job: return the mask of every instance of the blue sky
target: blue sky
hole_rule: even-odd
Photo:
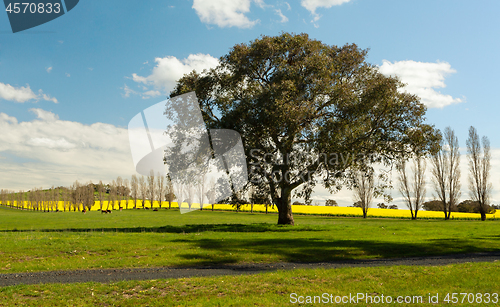
[[[235,44],[248,42],[262,35],[277,35],[282,32],[306,33],[326,44],[356,43],[360,48],[369,48],[368,62],[381,66],[381,72],[400,76],[408,85],[408,91],[419,94],[428,106],[428,122],[441,129],[451,125],[459,137],[460,146],[464,148],[469,125],[476,126],[480,135],[489,136],[493,152],[493,171],[499,168],[496,155],[500,146],[500,137],[496,132],[499,111],[496,90],[499,80],[500,22],[497,17],[500,7],[499,1],[483,1],[479,2],[451,0],[436,1],[314,0],[290,1],[260,0],[182,0],[174,1],[82,0],[75,8],[62,17],[32,29],[12,34],[6,12],[0,15],[0,188],[29,189],[35,186],[68,185],[76,179],[83,181],[111,180],[119,175],[129,177],[134,170],[131,160],[126,129],[129,120],[140,111],[164,99],[178,77],[194,68],[200,69],[210,67]],[[462,173],[463,199],[466,192],[466,164]],[[323,192],[317,191],[317,202],[329,197]],[[499,177],[494,174],[493,185],[500,185]],[[495,189],[494,198],[500,200],[500,193]],[[340,197],[349,203],[349,195],[345,195]],[[464,154],[461,162],[467,163]],[[428,187],[428,198],[432,194]]]

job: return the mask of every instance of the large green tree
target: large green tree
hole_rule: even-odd
[[[292,193],[307,200],[316,184],[322,184],[332,192],[336,192],[344,186],[353,187],[355,170],[369,168],[372,163],[380,162],[387,163],[408,155],[413,147],[431,148],[438,140],[433,127],[424,123],[425,107],[417,96],[400,91],[404,85],[395,78],[382,75],[377,67],[366,62],[367,51],[351,43],[341,47],[327,45],[304,34],[297,35],[285,33],[275,37],[264,36],[249,43],[235,45],[226,56],[221,57],[218,67],[201,73],[194,71],[182,77],[170,95],[172,97],[194,91],[198,98],[207,128],[231,129],[240,133],[244,144],[250,181],[258,190],[268,194],[279,211],[278,224],[294,224],[291,203]]]

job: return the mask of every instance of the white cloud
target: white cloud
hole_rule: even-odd
[[[313,22],[317,21],[321,17],[320,15],[316,13],[316,9],[321,7],[322,8],[332,8],[330,7],[341,5],[350,1],[352,0],[301,0],[301,5],[308,10],[309,10],[314,17]]]
[[[51,101],[55,103],[58,103],[58,100],[55,98],[45,94],[40,90],[39,91],[39,99],[40,97],[47,101]]]
[[[68,73],[64,74],[67,76],[65,77],[70,77],[72,76]]]
[[[24,87],[17,87],[19,88],[14,87],[9,84],[5,84],[0,82],[0,99],[3,99],[23,103],[30,100],[34,100],[35,102],[41,99],[54,102],[54,103],[58,103],[57,99],[49,96],[49,95],[44,94],[42,90],[39,90],[38,95],[34,93],[31,89],[29,85],[27,85]]]
[[[249,13],[252,0],[194,0],[192,8],[194,9],[202,22],[209,24],[214,24],[222,28],[227,27],[250,28],[260,21],[258,20],[249,20],[245,13]],[[254,2],[262,8],[264,4],[262,0],[254,0]]]
[[[49,67],[46,69],[47,73],[50,73],[52,71],[53,67]]]
[[[380,67],[380,72],[385,75],[398,76],[402,82],[407,84],[405,91],[419,96],[427,107],[432,108],[442,108],[449,105],[464,102],[459,98],[454,98],[450,95],[442,94],[434,89],[447,87],[444,81],[446,76],[457,71],[452,69],[450,64],[446,62],[429,63],[412,61],[413,60],[394,62],[393,64],[385,59]]]
[[[26,87],[22,87],[16,88],[8,84],[0,83],[0,98],[7,100],[19,102],[25,102],[29,100],[33,100],[37,99],[37,95],[30,89],[29,85],[26,85]]]
[[[59,119],[58,115],[54,114],[54,113],[37,108],[33,108],[29,110],[29,111],[34,113],[37,117],[37,118],[42,120],[45,121],[53,122],[58,120]]]
[[[276,14],[281,18],[281,21],[279,22],[284,23],[288,22],[288,18],[281,12],[281,9],[277,9],[276,11],[275,9]]]
[[[156,90],[151,90],[144,92],[142,95],[143,99],[153,98],[161,95],[161,92]]]
[[[28,145],[31,145],[37,147],[44,147],[52,149],[71,149],[76,147],[76,145],[67,141],[66,139],[62,138],[57,139],[45,138],[32,138],[27,141]]]
[[[140,76],[135,73],[131,76],[133,81],[149,86],[154,86],[156,90],[148,90],[142,94],[143,98],[155,97],[163,94],[167,94],[174,88],[176,83],[183,75],[195,70],[200,73],[204,70],[216,67],[219,62],[217,59],[207,54],[190,54],[187,59],[180,60],[172,56],[168,56],[164,58],[155,58],[156,65],[153,69],[151,75],[146,77]]]
[[[22,189],[26,190],[35,187],[46,187],[62,185],[69,185],[76,180],[83,182],[90,180],[97,183],[99,180],[110,181],[118,176],[129,177],[135,172],[130,150],[127,129],[103,123],[95,123],[91,125],[85,125],[81,123],[61,120],[56,114],[40,109],[29,110],[37,115],[37,119],[27,122],[19,122],[16,118],[0,112],[0,155],[5,158],[0,160],[0,187],[12,189]]]
[[[131,96],[131,94],[138,94],[137,92],[133,90],[125,84],[123,88],[120,88],[124,90],[124,93],[121,95],[126,98],[127,98]]]

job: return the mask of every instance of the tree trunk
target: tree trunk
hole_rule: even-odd
[[[294,225],[294,221],[292,212],[291,199],[291,191],[288,191],[284,189],[283,188],[281,197],[277,199],[277,204],[279,216],[278,223],[280,225]]]
[[[486,219],[486,214],[483,210],[483,212],[481,212],[481,221],[485,221]]]

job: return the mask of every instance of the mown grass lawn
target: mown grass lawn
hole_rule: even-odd
[[[432,267],[410,267],[406,266],[390,267],[325,269],[282,271],[254,275],[193,278],[141,281],[126,281],[107,284],[95,283],[23,285],[0,288],[0,306],[169,306],[316,306],[320,305],[353,306],[499,306],[500,263],[495,263],[468,263],[455,265]],[[458,302],[454,304],[445,301],[447,294],[457,293]],[[316,304],[298,304],[299,300],[306,301],[308,296],[313,300],[318,297]],[[358,297],[358,293],[365,296],[359,300],[346,302],[343,297]],[[367,296],[371,297],[371,301],[382,300],[382,294],[384,303],[369,303]],[[344,303],[332,304],[336,300],[344,299]],[[474,294],[464,298],[460,293]],[[409,303],[397,304],[398,299]],[[431,301],[436,303],[429,303],[429,296],[433,297]],[[390,296],[392,304],[386,302]],[[329,300],[326,304],[324,293]]]
[[[170,210],[153,211],[149,210],[127,210],[104,214],[92,212],[47,213],[0,209],[0,273],[73,269],[174,266],[188,266],[221,263],[275,262],[281,261],[313,262],[352,259],[402,257],[490,251],[500,251],[500,223],[496,221],[463,221],[378,219],[340,218],[313,216],[296,216],[296,226],[276,226],[277,216],[273,214],[199,211],[181,215],[178,211]]]

